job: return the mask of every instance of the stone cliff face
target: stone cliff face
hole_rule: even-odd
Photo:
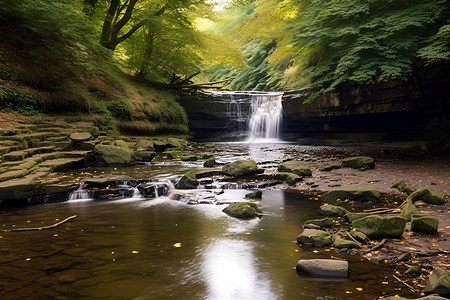
[[[293,140],[306,137],[319,138],[342,138],[346,139],[356,137],[363,139],[394,139],[406,138],[419,139],[435,139],[450,138],[450,64],[430,73],[424,68],[416,71],[414,76],[409,81],[400,81],[364,86],[342,86],[334,93],[323,94],[313,101],[309,101],[309,89],[304,89],[285,92],[282,102],[283,108],[283,116],[282,135],[284,139]],[[179,101],[186,111],[190,121],[190,127],[196,138],[213,140],[222,139],[229,140],[230,134],[236,137],[246,126],[244,118],[234,118],[235,111],[231,110],[232,100],[229,94],[196,93],[181,96]],[[242,116],[249,113],[251,95],[239,101]]]
[[[196,93],[183,94],[179,96],[178,101],[185,109],[189,120],[189,127],[193,134],[195,139],[200,140],[209,140],[220,141],[239,140],[239,136],[246,133],[247,127],[247,120],[245,117],[250,114],[250,107],[251,95],[239,95],[239,97],[234,97],[229,93],[196,92]]]
[[[284,116],[284,131],[287,136],[322,136],[326,135],[356,133],[368,133],[371,137],[380,138],[395,139],[407,136],[411,138],[437,138],[448,137],[450,132],[450,69],[446,65],[434,73],[418,72],[410,81],[400,81],[364,86],[342,86],[334,93],[324,94],[314,101],[308,101],[308,90],[286,92],[283,100]]]

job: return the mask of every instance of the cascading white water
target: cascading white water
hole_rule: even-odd
[[[282,117],[282,93],[266,93],[262,94],[256,94],[252,96],[251,111],[251,116],[248,124],[248,136],[249,142],[256,141],[256,140],[260,142],[278,140],[280,137],[280,132]]]
[[[215,92],[211,92],[215,97],[219,96],[216,101],[221,102],[226,102],[226,115],[228,119],[228,124],[222,135],[229,139],[242,142],[243,141],[258,143],[264,143],[280,141],[280,133],[282,117],[282,92],[259,92],[247,91],[225,92]]]

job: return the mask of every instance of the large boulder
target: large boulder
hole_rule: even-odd
[[[438,218],[430,216],[426,216],[418,214],[413,214],[411,217],[411,230],[418,233],[432,234],[437,232],[439,223]]]
[[[97,160],[103,164],[110,165],[125,165],[133,163],[135,160],[134,152],[128,149],[113,145],[99,144],[95,146],[94,151]]]
[[[375,167],[375,163],[373,159],[373,158],[365,156],[356,156],[358,157],[353,157],[347,158],[342,161],[342,166],[344,167],[348,167],[360,170],[365,170],[372,169]]]
[[[435,268],[430,276],[424,290],[425,295],[426,294],[438,294],[443,296],[448,297],[450,296],[450,273],[441,268]]]
[[[312,276],[325,277],[348,277],[348,262],[344,260],[326,259],[308,259],[306,260],[300,260],[297,262],[296,269],[299,274],[303,274]]]
[[[282,172],[293,173],[299,176],[311,176],[312,172],[308,164],[302,161],[288,161],[283,163],[278,166],[278,172]]]
[[[319,207],[319,212],[321,215],[328,216],[343,216],[349,213],[349,211],[342,207],[328,204],[324,204]]]
[[[304,229],[302,233],[297,237],[297,242],[300,244],[306,244],[316,246],[328,246],[332,244],[332,238],[330,234],[326,231],[314,229]]]
[[[141,139],[136,142],[135,147],[134,145],[135,150],[142,151],[154,151],[154,144],[153,142],[149,140]]]
[[[225,175],[234,176],[242,176],[255,174],[259,172],[257,168],[257,163],[253,160],[239,160],[234,162],[230,163],[227,164],[222,167],[222,170]]]
[[[197,179],[195,170],[191,170],[184,174],[183,176],[176,185],[176,188],[181,189],[196,189],[199,184],[199,182]]]
[[[335,190],[325,193],[321,197],[326,200],[335,200],[340,199],[344,200],[345,199],[363,201],[372,201],[379,202],[381,193],[380,191],[372,189],[351,189],[349,190]]]
[[[352,222],[352,226],[359,231],[364,233],[370,238],[400,238],[404,231],[406,224],[406,219],[400,216],[383,217],[376,215],[373,215],[358,219]]]
[[[417,190],[415,187],[408,183],[404,181],[400,181],[395,183],[392,185],[392,188],[395,188],[402,192],[403,192],[409,195],[416,191]]]
[[[261,212],[256,204],[251,202],[241,202],[239,203],[234,203],[229,205],[229,206],[222,210],[222,211],[230,216],[238,218],[253,218],[258,216]]]

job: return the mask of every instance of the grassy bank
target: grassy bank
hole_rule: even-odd
[[[23,20],[0,19],[3,29],[0,34],[0,109],[3,113],[14,112],[29,116],[37,116],[42,115],[68,117],[81,121],[91,122],[102,130],[115,134],[150,135],[186,135],[188,131],[186,114],[173,95],[166,91],[158,90],[143,82],[136,81],[121,70],[114,58],[112,52],[92,43],[80,44],[58,33],[37,31],[27,27]],[[41,120],[46,118],[37,117]]]

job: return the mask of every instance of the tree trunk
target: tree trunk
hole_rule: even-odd
[[[114,25],[113,21],[117,10],[119,8],[120,0],[111,0],[110,5],[106,14],[105,19],[103,25],[102,32],[100,40],[101,45],[105,47],[114,51],[117,45],[112,40],[112,34]]]

